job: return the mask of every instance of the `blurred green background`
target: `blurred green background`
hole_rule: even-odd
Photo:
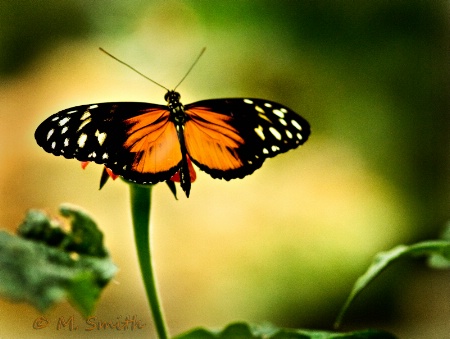
[[[365,270],[374,254],[397,244],[435,238],[449,217],[450,131],[449,120],[449,1],[402,1],[168,1],[4,0],[0,1],[0,227],[14,231],[28,208],[43,208],[54,214],[61,202],[75,203],[90,211],[106,235],[106,242],[120,271],[101,297],[96,313],[100,320],[118,320],[134,314],[148,325],[134,332],[84,331],[83,320],[68,304],[58,305],[45,314],[51,326],[35,331],[31,325],[40,314],[29,306],[0,300],[0,338],[65,338],[152,337],[154,332],[139,273],[130,223],[127,185],[119,180],[98,191],[101,166],[91,164],[84,172],[77,161],[50,156],[37,146],[32,135],[39,123],[52,113],[79,104],[113,101],[145,101],[163,104],[164,91],[98,51],[100,46],[169,88],[176,85],[204,45],[206,53],[179,89],[184,104],[203,99],[226,97],[259,97],[284,103],[309,120],[313,136],[303,147],[267,161],[262,168],[243,180],[218,181],[200,172],[189,197],[175,201],[164,184],[154,188],[152,223],[157,276],[170,331],[173,335],[197,326],[221,327],[232,321],[271,322],[279,326],[329,329],[356,278]],[[354,304],[344,322],[344,330],[372,326],[395,332],[402,338],[442,338],[450,336],[450,288],[448,272],[428,271],[421,262],[401,264],[386,272]],[[57,319],[74,315],[79,325],[78,331],[56,330]]]

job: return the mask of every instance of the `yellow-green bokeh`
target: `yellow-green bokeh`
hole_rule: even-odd
[[[138,269],[130,222],[127,185],[118,180],[97,191],[102,167],[92,164],[83,172],[78,162],[48,155],[34,143],[33,133],[38,124],[49,115],[70,106],[107,101],[145,101],[163,104],[164,91],[98,51],[102,47],[167,87],[176,85],[201,49],[206,46],[206,53],[179,89],[184,104],[203,99],[226,97],[259,97],[281,102],[305,117],[313,127],[310,140],[299,149],[267,161],[262,168],[243,180],[217,181],[200,172],[189,197],[175,201],[164,183],[153,189],[152,227],[157,275],[170,332],[176,334],[196,326],[222,327],[231,321],[272,322],[279,326],[330,328],[354,280],[364,271],[375,253],[401,243],[436,237],[449,214],[449,113],[448,108],[449,50],[448,2],[442,1],[189,1],[1,1],[0,6],[0,226],[13,231],[29,208],[43,208],[55,214],[61,202],[75,203],[90,211],[105,233],[107,246],[120,269],[115,281],[107,287],[98,305],[96,316],[107,321],[135,314],[149,324],[145,329],[131,333],[84,332],[82,320],[68,304],[60,304],[45,315],[52,321],[48,329],[34,330],[31,326],[40,313],[27,306],[0,300],[0,338],[43,337],[103,338],[115,336],[146,338],[154,334]],[[424,269],[396,269],[380,278],[347,321],[347,327],[379,326],[395,332],[401,337],[440,338],[449,331],[448,282],[437,272],[431,281]],[[80,325],[79,331],[56,330],[55,321],[74,314]]]

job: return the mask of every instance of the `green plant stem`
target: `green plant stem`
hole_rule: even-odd
[[[155,277],[152,266],[150,234],[150,220],[151,192],[152,186],[145,186],[130,184],[130,192],[132,219],[136,246],[141,272],[153,318],[158,335],[160,339],[168,339],[168,334],[158,296]]]

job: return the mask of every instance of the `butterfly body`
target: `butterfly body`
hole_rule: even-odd
[[[188,157],[201,169],[213,177],[227,180],[245,177],[261,167],[265,159],[295,148],[304,143],[309,138],[310,130],[308,122],[290,109],[278,103],[262,99],[244,98],[212,99],[195,102],[184,106],[180,101],[180,93],[173,91],[168,91],[165,96],[168,106],[141,102],[115,102],[84,105],[65,109],[49,117],[40,124],[35,133],[36,142],[47,152],[82,161],[93,161],[104,165],[127,180],[141,184],[153,184],[170,179],[176,172],[180,172],[180,183],[187,196],[189,196],[191,181],[188,165]]]
[[[182,157],[181,163],[179,171],[180,175],[180,184],[184,192],[189,196],[190,189],[191,185],[191,180],[187,160],[187,153],[185,141],[184,136],[184,127],[186,120],[187,116],[185,112],[184,107],[179,100],[181,96],[178,92],[172,91],[168,91],[165,96],[165,100],[168,102],[168,106],[170,113],[169,119],[174,123],[180,145],[180,149]]]

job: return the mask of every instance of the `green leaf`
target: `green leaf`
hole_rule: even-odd
[[[16,236],[0,230],[0,295],[16,302],[26,302],[43,311],[65,297],[85,316],[90,315],[103,289],[116,273],[117,268],[112,262],[103,244],[103,235],[98,229],[94,221],[84,212],[78,208],[70,205],[63,205],[60,209],[62,215],[68,218],[71,230],[65,231],[61,220],[50,218],[45,212],[38,210],[30,210],[24,221],[19,227]]]
[[[433,268],[438,269],[449,269],[450,267],[450,249],[442,249],[442,251],[431,254],[428,259],[428,265]],[[450,222],[448,222],[445,228],[440,237],[440,239],[445,240],[450,242]]]
[[[340,338],[357,339],[395,339],[395,336],[387,332],[374,330],[365,330],[345,333],[339,332],[318,331],[301,329],[288,329],[278,328],[270,324],[260,325],[251,325],[244,323],[234,323],[229,325],[221,331],[213,330],[209,330],[202,328],[195,329],[186,333],[176,336],[175,339],[251,339],[336,339]]]
[[[358,278],[351,292],[339,314],[335,323],[336,328],[339,326],[346,311],[351,303],[359,293],[381,273],[385,269],[390,265],[401,258],[408,257],[428,256],[430,258],[436,256],[442,259],[449,260],[450,258],[450,241],[444,240],[437,240],[435,241],[427,241],[418,243],[408,246],[404,245],[400,245],[388,251],[378,253],[375,257],[372,263],[366,272]]]

